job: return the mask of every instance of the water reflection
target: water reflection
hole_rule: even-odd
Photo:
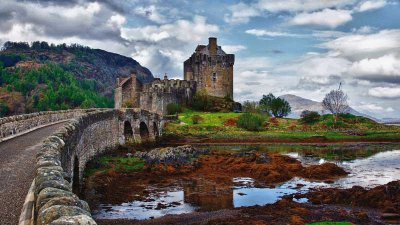
[[[99,210],[94,211],[93,214],[94,218],[99,219],[132,219],[141,220],[155,218],[163,216],[169,214],[179,214],[192,212],[196,209],[191,204],[185,203],[184,198],[184,190],[179,190],[161,191],[156,191],[152,193],[143,201],[134,201],[117,205],[102,204],[99,206]]]
[[[101,204],[98,211],[93,211],[93,216],[97,219],[135,219],[140,220],[160,217],[169,214],[179,214],[197,211],[207,211],[257,205],[273,204],[284,196],[290,194],[307,192],[312,188],[336,187],[347,188],[357,185],[370,188],[379,185],[385,184],[391,181],[400,179],[400,150],[392,150],[394,146],[377,145],[357,146],[345,146],[333,147],[313,146],[289,147],[253,146],[244,148],[236,147],[235,151],[254,150],[253,147],[260,151],[276,151],[298,159],[304,164],[320,164],[326,162],[333,162],[345,168],[351,174],[332,183],[316,182],[309,181],[299,178],[294,178],[282,184],[278,184],[274,187],[260,187],[251,177],[236,177],[229,183],[223,184],[200,178],[185,181],[179,180],[170,187],[162,187],[152,186],[147,189],[148,193],[142,201],[134,201],[115,205]],[[233,149],[233,147],[215,146],[211,149]],[[299,202],[306,202],[308,199],[293,199]]]

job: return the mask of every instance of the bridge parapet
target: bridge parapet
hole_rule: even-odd
[[[98,155],[102,154],[106,151],[114,150],[117,146],[126,142],[129,138],[133,138],[133,141],[139,142],[145,139],[155,139],[156,136],[161,134],[163,124],[161,115],[138,109],[110,109],[106,110],[96,110],[88,112],[70,121],[56,133],[46,139],[37,155],[36,162],[36,174],[34,182],[34,212],[36,224],[52,224],[56,225],[61,224],[97,224],[91,217],[90,210],[87,203],[76,196],[79,192],[84,170],[87,162]]]
[[[35,113],[18,115],[7,117],[0,118],[0,142],[6,140],[33,130],[38,128],[60,122],[81,116],[86,113],[90,112],[94,110],[100,110],[98,109],[76,109],[72,110],[50,111],[39,112]]]

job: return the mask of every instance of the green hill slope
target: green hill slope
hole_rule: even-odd
[[[133,72],[137,74],[138,79],[145,83],[154,79],[150,71],[131,58],[98,49],[93,49],[78,45],[50,45],[45,42],[34,42],[30,45],[23,42],[6,42],[0,52],[0,116],[32,112],[40,110],[53,110],[83,107],[113,107],[113,92],[117,77],[129,77]]]

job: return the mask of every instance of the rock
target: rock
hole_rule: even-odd
[[[37,185],[36,189],[36,193],[38,193],[42,190],[49,187],[55,188],[67,191],[72,191],[72,189],[70,183],[63,179],[64,180],[51,180],[45,181]]]
[[[39,159],[41,160],[37,160],[36,167],[37,168],[45,167],[56,166],[61,166],[61,162],[59,160],[49,159]]]
[[[49,224],[55,220],[59,219],[61,217],[72,216],[85,215],[89,217],[92,215],[88,212],[80,208],[75,206],[71,206],[55,205],[41,211],[41,212],[38,216],[37,225],[45,225]]]
[[[257,157],[256,162],[259,163],[267,163],[271,162],[271,160],[269,156],[265,153],[261,153],[260,156]]]
[[[39,214],[44,210],[53,206],[58,205],[71,206],[75,206],[83,209],[86,211],[90,212],[90,209],[88,204],[84,201],[75,196],[65,196],[63,197],[57,197],[50,199],[47,203],[43,205],[39,212]]]
[[[64,216],[57,219],[50,223],[50,225],[96,225],[96,222],[90,217],[86,215],[78,215],[76,216]]]
[[[58,171],[62,173],[63,172],[63,168],[60,166],[50,166],[46,167],[41,167],[37,169],[36,174],[44,173],[48,173],[52,171]]]
[[[76,198],[78,197],[74,194],[72,192],[59,189],[50,187],[47,187],[40,191],[37,197],[36,204],[36,210],[39,211],[42,207],[44,205],[53,198],[58,197],[76,197]]]
[[[184,164],[190,162],[193,158],[197,157],[202,154],[208,154],[208,150],[201,150],[197,149],[190,145],[186,145],[182,146],[174,147],[158,148],[154,149],[148,152],[137,152],[133,155],[144,160],[149,164],[154,164],[165,163],[169,164],[174,163],[180,163]]]

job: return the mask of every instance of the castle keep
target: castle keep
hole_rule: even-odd
[[[228,97],[233,99],[233,76],[234,54],[226,54],[221,47],[217,45],[217,39],[210,36],[208,45],[198,45],[191,57],[184,62],[184,79],[190,81],[196,81],[198,90],[205,90],[210,95],[218,97]]]
[[[233,75],[234,55],[225,53],[220,46],[217,45],[217,39],[210,36],[208,45],[198,45],[191,57],[184,62],[184,80],[172,79],[168,79],[166,75],[162,81],[160,78],[155,78],[152,82],[143,84],[138,80],[135,74],[132,74],[131,77],[123,78],[117,78],[115,94],[115,108],[140,108],[162,114],[166,113],[168,103],[176,103],[182,105],[188,105],[197,91],[206,91],[208,95],[224,98],[228,97],[233,100]]]

